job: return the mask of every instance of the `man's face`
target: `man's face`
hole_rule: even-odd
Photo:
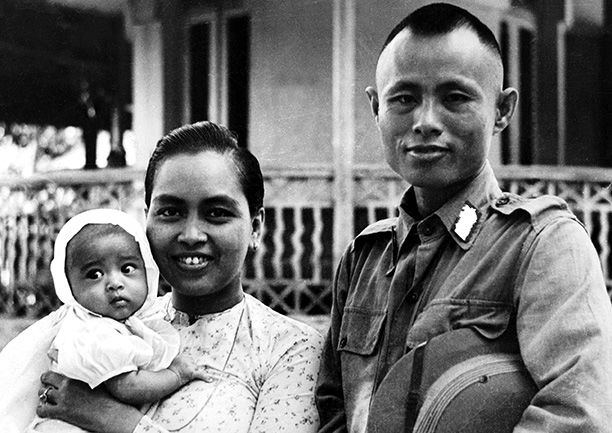
[[[500,129],[496,126],[497,104],[501,91],[502,67],[495,55],[481,43],[476,35],[468,29],[458,29],[448,34],[431,37],[416,36],[406,29],[397,35],[382,53],[378,63],[376,77],[378,94],[372,90],[368,91],[374,110],[378,109],[376,118],[388,164],[411,185],[424,189],[435,190],[459,185],[475,176],[485,163],[493,134]]]

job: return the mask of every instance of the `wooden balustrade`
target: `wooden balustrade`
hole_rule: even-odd
[[[57,306],[48,271],[55,236],[66,220],[82,210],[98,207],[122,208],[144,222],[143,171],[129,169],[105,169],[90,171],[65,171],[33,176],[26,179],[0,179],[0,306],[9,314],[41,315]],[[338,217],[335,212],[331,169],[316,168],[285,170],[264,168],[266,188],[266,220],[262,247],[248,257],[245,269],[245,289],[282,313],[292,314],[327,314],[331,304],[330,284],[338,257],[334,257],[334,218]],[[527,196],[554,194],[564,198],[571,208],[584,223],[599,254],[608,289],[612,288],[612,255],[610,251],[612,218],[611,169],[564,167],[537,167],[505,166],[497,168],[496,172],[504,190]],[[341,218],[352,218],[354,230],[358,232],[371,222],[395,214],[395,208],[406,186],[400,179],[386,168],[356,167],[354,171],[354,202],[353,215],[342,215]]]

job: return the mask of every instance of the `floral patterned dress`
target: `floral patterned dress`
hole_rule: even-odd
[[[149,409],[133,433],[155,432],[208,433],[284,432],[299,433],[315,432],[318,427],[318,417],[314,401],[314,391],[323,341],[322,336],[308,326],[277,313],[247,294],[240,303],[225,311],[193,318],[172,308],[170,295],[160,298],[168,313],[168,318],[181,335],[183,353],[194,360],[207,375],[205,380],[193,381]]]

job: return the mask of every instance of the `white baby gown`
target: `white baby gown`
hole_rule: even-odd
[[[167,368],[178,353],[180,342],[179,334],[164,318],[164,312],[156,302],[159,272],[154,262],[144,231],[136,221],[121,211],[106,209],[96,209],[79,214],[67,222],[56,238],[51,271],[57,295],[64,304],[57,310],[34,324],[8,344],[0,354],[0,384],[3,394],[0,398],[0,424],[7,433],[20,433],[32,421],[25,431],[48,432],[83,431],[60,421],[35,418],[35,411],[38,403],[37,392],[41,386],[40,373],[50,369],[87,383],[93,388],[110,378],[123,373],[140,369],[156,371]],[[88,310],[77,303],[71,292],[65,272],[65,253],[68,242],[87,224],[115,224],[122,228],[137,240],[144,263],[149,291],[144,306],[123,322],[101,316]]]

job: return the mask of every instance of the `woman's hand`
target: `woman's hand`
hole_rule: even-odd
[[[168,369],[174,372],[178,378],[179,386],[183,386],[193,380],[198,379],[206,381],[210,381],[210,377],[205,370],[201,368],[193,361],[180,352],[174,359]]]
[[[86,383],[66,377],[55,372],[47,371],[41,377],[42,384],[39,391],[40,401],[36,411],[39,416],[59,419],[93,432],[118,433],[131,433],[138,423],[142,415],[136,408],[119,402],[113,398],[101,385],[92,390]]]

